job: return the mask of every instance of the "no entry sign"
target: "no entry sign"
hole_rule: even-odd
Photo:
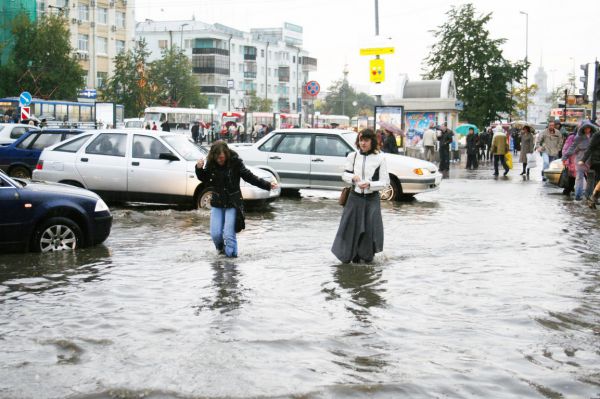
[[[312,96],[316,96],[319,94],[320,90],[320,86],[318,82],[313,80],[306,83],[305,89],[306,93]]]

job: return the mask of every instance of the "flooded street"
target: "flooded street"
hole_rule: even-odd
[[[470,172],[454,169],[439,191],[418,196],[414,203],[384,203],[385,248],[372,265],[341,265],[330,251],[341,213],[335,192],[305,192],[303,199],[281,198],[266,210],[247,214],[247,230],[238,236],[240,257],[231,261],[216,254],[208,233],[209,212],[147,207],[115,208],[112,234],[102,246],[57,255],[17,254],[0,255],[0,398],[442,398],[600,398],[600,271],[598,214],[539,181],[539,170],[531,181],[522,181],[518,164],[506,179],[493,179],[489,169]]]

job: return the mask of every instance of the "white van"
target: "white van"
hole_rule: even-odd
[[[21,124],[0,123],[0,145],[10,144],[15,141],[19,138],[26,132],[32,129],[36,129],[36,126],[31,125]]]

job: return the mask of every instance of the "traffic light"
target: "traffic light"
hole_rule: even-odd
[[[579,78],[581,79],[580,80],[583,84],[583,89],[579,90],[580,94],[584,96],[584,100],[585,99],[587,98],[588,88],[588,68],[589,64],[582,64],[581,66],[580,64],[580,68],[583,72],[583,76]]]
[[[384,60],[379,58],[370,60],[370,81],[376,83],[382,83],[385,79],[385,69]]]

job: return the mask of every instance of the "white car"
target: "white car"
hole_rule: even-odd
[[[270,172],[277,176],[282,188],[296,190],[304,188],[340,190],[346,185],[341,178],[345,165],[346,156],[355,150],[356,132],[331,129],[287,129],[277,130],[252,145],[240,145],[234,147],[245,163]],[[442,176],[435,165],[427,161],[396,154],[385,154],[390,180],[390,186],[380,194],[383,200],[397,200],[411,198],[417,194],[438,189],[441,183]]]
[[[186,204],[205,208],[210,207],[212,189],[198,180],[195,174],[195,165],[198,159],[206,157],[207,151],[194,144],[183,135],[174,133],[126,129],[128,130],[104,130],[83,132],[77,137],[51,146],[43,150],[33,174],[33,179],[70,184],[88,189],[97,193],[104,199],[110,201],[163,203],[172,204]],[[268,191],[253,186],[241,180],[240,185],[242,196],[245,201],[271,201],[280,196],[280,188]],[[273,175],[265,171],[249,167],[254,174],[268,181],[275,181]]]
[[[19,138],[26,132],[32,129],[37,129],[37,127],[30,125],[22,124],[0,123],[0,145],[10,144],[15,141]]]
[[[127,129],[143,129],[144,127],[144,119],[142,118],[128,118],[124,119],[124,128]]]

